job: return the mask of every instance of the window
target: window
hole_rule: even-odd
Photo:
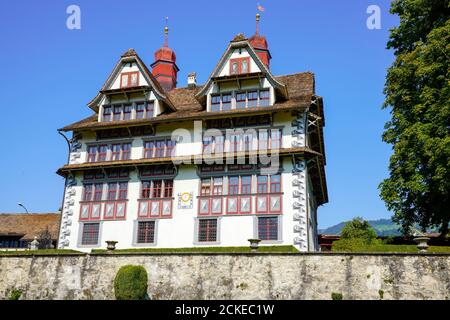
[[[81,243],[83,245],[97,245],[99,240],[99,228],[100,224],[98,223],[84,223],[83,226],[82,236]]]
[[[267,193],[268,191],[268,176],[258,176],[257,179],[257,193],[260,194]]]
[[[165,140],[155,141],[155,157],[157,158],[164,157],[165,155]]]
[[[83,201],[91,201],[92,197],[93,185],[91,184],[85,184],[84,186]]]
[[[238,61],[231,61],[230,59],[230,74],[238,74],[239,72],[239,65]]]
[[[111,147],[111,160],[113,161],[120,160],[121,146],[120,144],[113,144]]]
[[[116,200],[117,196],[117,183],[115,182],[110,182],[112,183],[108,183],[108,189],[107,200]]]
[[[100,145],[98,148],[98,161],[106,161],[107,153],[107,149],[108,151],[107,145]]]
[[[110,106],[104,106],[103,111],[103,121],[111,121],[111,114],[112,110]]]
[[[130,75],[131,80],[130,82],[131,86],[137,86],[138,84],[138,73],[136,72],[132,73]]]
[[[237,93],[236,96],[236,107],[237,109],[241,109],[246,107],[246,100],[247,94],[245,93]]]
[[[232,94],[230,93],[226,93],[228,94],[222,94],[222,110],[230,110],[231,108]]]
[[[114,106],[113,109],[113,119],[114,121],[121,120],[122,106]]]
[[[248,73],[249,69],[249,60],[247,59],[243,59],[241,62],[241,73]]]
[[[221,177],[214,177],[213,180],[213,189],[212,191],[213,195],[222,195],[223,185],[223,178]]]
[[[153,186],[152,191],[152,198],[159,198],[161,197],[161,193],[162,181],[160,180],[156,180],[152,181]]]
[[[201,194],[202,196],[206,196],[210,195],[211,189],[211,180],[210,178],[206,178],[201,180]]]
[[[140,103],[136,105],[136,119],[142,119],[144,118],[145,104],[141,103]]]
[[[249,134],[244,134],[243,140],[244,144],[244,151],[249,151],[253,150],[253,134],[251,133],[247,133]]]
[[[213,137],[211,136],[204,136],[203,139],[203,153],[206,154],[210,154],[214,151],[212,149],[213,147]]]
[[[122,144],[122,160],[129,160],[131,155],[131,143],[126,143]]]
[[[173,180],[164,180],[164,197],[168,198],[171,197],[172,197],[173,189]]]
[[[222,136],[215,136],[214,139],[214,152],[217,153],[223,153],[224,149],[224,137]]]
[[[150,198],[151,186],[151,181],[143,181],[142,183],[141,198],[146,199]]]
[[[173,165],[159,165],[157,166],[146,166],[140,169],[140,176],[143,177],[151,177],[159,175],[174,175],[175,173],[175,169]]]
[[[175,153],[176,141],[169,139],[165,140],[150,141],[144,142],[144,158],[156,158],[171,157],[175,155]]]
[[[265,130],[259,130],[258,142],[258,146],[259,150],[267,150],[268,144],[268,132]]]
[[[281,133],[279,129],[272,129],[271,132],[271,149],[279,149],[281,146]]]
[[[148,102],[146,105],[146,118],[149,119],[147,118],[151,118],[153,117],[154,107],[154,102],[152,101],[153,102]]]
[[[281,191],[281,176],[279,175],[274,175],[270,176],[270,192],[273,193],[280,193]]]
[[[229,177],[228,184],[229,184],[228,193],[230,195],[237,195],[239,192],[239,177],[235,176],[231,177]]]
[[[230,152],[235,152],[240,151],[240,145],[241,135],[231,135],[230,138]]]
[[[144,143],[144,158],[151,158],[153,157],[153,153],[154,143],[153,141],[148,141]]]
[[[258,239],[263,240],[278,240],[278,217],[258,217]]]
[[[127,198],[127,196],[128,182],[120,182],[119,185],[118,199],[121,200],[126,200]]]
[[[241,193],[239,194],[250,194],[251,192],[251,176],[242,176],[241,179]]]
[[[125,73],[122,73],[121,76],[121,86],[122,88],[129,87],[138,86],[139,84],[139,73],[137,72],[129,72]]]
[[[258,92],[256,91],[249,91],[247,97],[248,95],[248,102],[247,106],[250,107],[256,107],[258,102]]]
[[[259,106],[269,106],[270,104],[270,91],[268,90],[261,90],[259,94]]]
[[[95,184],[94,189],[94,201],[100,201],[102,200],[103,192],[103,184],[101,183],[97,183],[99,184]]]
[[[95,162],[96,160],[97,150],[97,146],[89,146],[88,149],[88,162]]]
[[[247,73],[250,72],[250,61],[249,57],[244,57],[246,58],[242,58],[230,59],[230,74],[234,75],[235,74]]]
[[[171,140],[167,140],[167,142],[166,157],[170,157],[175,156],[175,149],[176,141]]]
[[[137,243],[154,243],[155,231],[155,221],[144,221],[142,222],[138,222],[137,241]]]
[[[217,240],[217,219],[200,219],[198,222],[198,241],[201,242],[216,242]]]
[[[220,100],[220,95],[213,95],[215,96],[211,96],[211,111],[220,111],[220,104],[221,98]]]
[[[124,109],[124,120],[130,120],[131,118],[132,106],[130,105],[125,105],[123,111]]]

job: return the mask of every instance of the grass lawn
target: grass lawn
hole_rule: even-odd
[[[124,253],[242,253],[251,252],[250,247],[199,247],[195,248],[147,248],[125,249],[117,249],[112,252],[113,254],[115,253],[119,254]],[[295,247],[291,246],[261,246],[258,248],[258,252],[279,253],[294,253],[299,252]],[[90,253],[104,253],[108,251],[105,249],[93,249]]]
[[[21,255],[25,256],[32,255],[54,255],[75,254],[81,254],[81,252],[73,250],[53,249],[43,249],[41,250],[15,250],[1,251],[0,249],[0,256],[15,255]]]

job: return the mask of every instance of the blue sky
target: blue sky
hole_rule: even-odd
[[[122,53],[132,46],[147,64],[153,63],[153,53],[163,42],[164,17],[168,15],[170,28],[169,45],[176,51],[179,69],[178,86],[186,86],[187,73],[196,70],[199,84],[205,82],[232,37],[239,32],[252,36],[255,26],[256,1],[243,0],[221,1],[147,1],[141,0],[115,1],[97,0],[47,1],[28,1],[0,2],[0,36],[2,43],[0,54],[4,74],[1,81],[0,91],[2,118],[0,147],[2,151],[0,161],[3,172],[0,181],[0,212],[22,212],[16,202],[23,202],[32,212],[53,212],[60,207],[63,189],[63,179],[54,172],[67,161],[67,146],[62,137],[58,135],[56,129],[91,115],[86,105],[96,94]],[[389,110],[380,110],[384,98],[382,93],[386,71],[393,60],[393,53],[385,49],[390,28],[398,24],[398,18],[389,14],[389,0],[316,1],[260,0],[260,4],[265,7],[260,24],[260,33],[266,35],[272,56],[271,71],[276,75],[308,71],[316,73],[316,92],[324,98],[326,123],[325,138],[329,203],[319,209],[319,227],[326,227],[356,216],[373,219],[391,216],[379,197],[378,185],[388,174],[387,168],[391,147],[380,141],[384,124],[389,117]],[[81,30],[67,30],[66,25],[66,9],[71,3],[81,7]],[[381,8],[381,30],[370,30],[366,27],[367,7],[373,3]]]

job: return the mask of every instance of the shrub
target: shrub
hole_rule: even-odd
[[[146,299],[147,295],[147,283],[148,279],[146,269],[141,266],[127,265],[120,268],[116,275],[114,282],[114,286],[115,296],[117,300],[142,300]]]
[[[8,296],[8,300],[19,300],[22,294],[22,291],[17,289],[13,288],[10,293],[9,298]]]
[[[341,300],[343,299],[343,295],[341,293],[337,293],[333,292],[331,295],[332,300]]]

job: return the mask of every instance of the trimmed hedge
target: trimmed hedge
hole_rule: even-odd
[[[379,240],[376,240],[369,244],[365,243],[365,240],[354,238],[356,239],[343,239],[333,242],[332,251],[337,252],[348,252],[371,253],[375,252],[392,253],[418,253],[418,249],[416,245],[400,245],[386,244]],[[430,246],[427,251],[429,253],[450,253],[450,246]]]
[[[241,253],[252,252],[249,246],[245,247],[203,247],[181,248],[144,248],[122,249],[116,249],[109,254],[137,253],[135,254],[142,253]],[[258,252],[277,253],[295,253],[299,252],[294,246],[286,245],[281,245],[277,246],[259,246]],[[94,249],[90,252],[93,254],[102,254],[108,251],[104,249]]]
[[[147,295],[147,284],[148,278],[147,273],[144,267],[140,266],[131,265],[127,265],[120,268],[116,275],[114,282],[114,286],[115,296],[117,300],[142,300],[146,299]]]
[[[82,252],[69,249],[37,249],[35,250],[0,250],[0,256],[7,256],[9,255],[18,256],[43,255],[82,255],[86,254]]]

